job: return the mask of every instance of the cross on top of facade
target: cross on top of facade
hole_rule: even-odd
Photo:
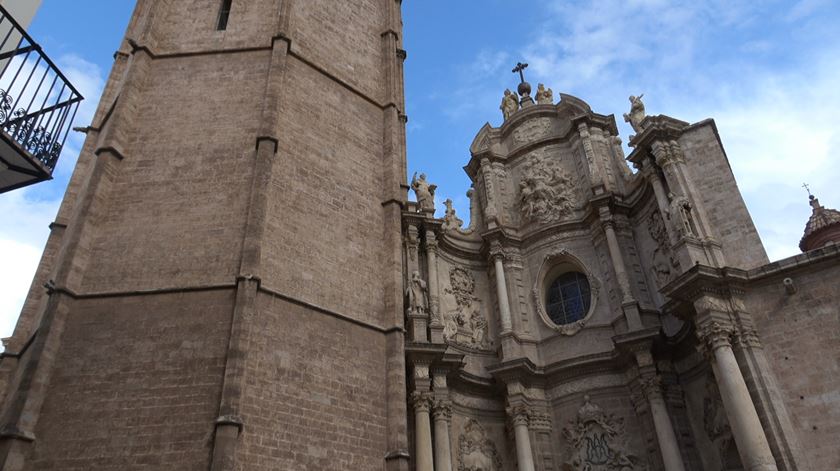
[[[812,196],[809,185],[807,183],[803,183],[802,187],[805,188],[809,195],[809,197]]]
[[[523,83],[525,82],[524,75],[524,70],[528,67],[528,63],[524,63],[518,62],[516,66],[512,71],[512,73],[517,73],[517,71],[520,75],[521,81]]]

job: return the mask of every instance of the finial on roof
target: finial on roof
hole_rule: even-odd
[[[800,242],[800,249],[804,252],[822,247],[829,243],[840,243],[840,211],[824,207],[820,204],[818,199],[810,191],[808,184],[803,184],[803,188],[805,188],[809,195],[809,202],[812,208],[812,214],[807,222],[803,237]]]

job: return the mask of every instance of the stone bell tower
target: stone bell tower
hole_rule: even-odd
[[[406,196],[401,0],[139,0],[96,113],[18,324],[0,364],[4,400],[0,422],[0,470],[111,469],[266,470],[270,469],[403,470],[408,468],[407,452],[400,215]]]

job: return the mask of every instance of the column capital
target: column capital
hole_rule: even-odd
[[[751,328],[742,328],[734,332],[734,337],[738,346],[741,348],[761,348],[762,346],[757,332]]]
[[[427,392],[417,391],[413,391],[410,397],[410,401],[415,411],[416,412],[429,413],[432,407],[433,402],[431,393]]]
[[[640,385],[643,392],[648,401],[663,400],[662,385],[661,375],[655,374],[643,376],[639,379]]]
[[[507,407],[507,413],[512,425],[515,426],[525,425],[526,427],[529,423],[529,418],[531,414],[530,406],[523,404],[518,404]]]
[[[701,342],[707,353],[711,354],[719,348],[727,347],[731,347],[731,338],[734,333],[734,329],[731,325],[715,321],[710,321],[697,326],[696,335]]]
[[[443,420],[447,421],[447,422],[451,420],[452,412],[451,402],[447,399],[438,399],[433,401],[433,416],[434,420]]]

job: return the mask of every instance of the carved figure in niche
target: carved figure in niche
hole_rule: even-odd
[[[692,206],[688,198],[682,195],[676,195],[673,193],[669,193],[670,207],[669,212],[669,216],[674,229],[682,237],[691,237],[697,235],[691,211]]]
[[[555,221],[573,210],[574,183],[557,161],[541,157],[533,160],[524,170],[520,181],[520,190],[519,201],[521,210],[525,219],[534,220],[545,223]]]
[[[446,288],[445,292],[453,296],[456,302],[456,309],[444,313],[444,339],[451,343],[479,349],[486,349],[491,347],[491,343],[488,337],[488,324],[480,309],[480,300],[474,295],[475,285],[474,278],[470,272],[460,267],[453,267],[450,271],[450,288]]]
[[[569,426],[563,429],[563,436],[573,448],[571,456],[563,465],[563,471],[624,471],[647,470],[647,465],[638,457],[627,452],[623,421],[605,413],[599,406],[591,403],[589,396],[585,396],[583,406],[579,409],[576,420],[569,423]]]
[[[481,425],[473,419],[469,419],[466,424],[463,432],[460,436],[458,442],[458,471],[501,471],[501,460],[493,442],[487,438],[486,433]]]
[[[671,251],[664,222],[658,211],[654,211],[648,220],[648,232],[656,246],[653,252],[652,261],[652,268],[658,287],[661,288],[671,281],[679,266],[678,262]]]
[[[427,283],[421,278],[419,271],[413,271],[409,286],[406,291],[406,295],[408,299],[408,315],[414,314],[421,315],[428,312]]]
[[[504,119],[505,121],[511,117],[515,112],[519,110],[519,100],[516,94],[509,89],[506,89],[500,107],[503,113]]]
[[[537,92],[535,96],[536,100],[538,104],[553,104],[553,92],[551,88],[546,89],[544,84],[540,83],[538,86]]]
[[[624,121],[630,123],[635,132],[639,133],[643,131],[642,122],[646,116],[644,103],[641,100],[644,95],[643,93],[637,97],[632,95],[628,98],[631,104],[630,112],[623,114]]]
[[[429,210],[434,211],[434,196],[437,186],[429,183],[426,179],[426,175],[421,173],[418,180],[416,171],[415,172],[412,178],[411,187],[414,191],[417,199],[418,204],[421,210]]]
[[[456,212],[453,206],[453,201],[450,199],[446,199],[444,203],[446,208],[445,211],[444,221],[441,228],[445,231],[459,229],[463,226],[463,221],[456,216]]]
[[[704,419],[704,427],[709,439],[715,447],[719,455],[720,465],[720,469],[723,471],[730,469],[729,465],[735,463],[730,463],[728,457],[733,441],[733,436],[717,386],[714,376],[711,372],[707,375],[705,389],[705,395],[703,407]]]

